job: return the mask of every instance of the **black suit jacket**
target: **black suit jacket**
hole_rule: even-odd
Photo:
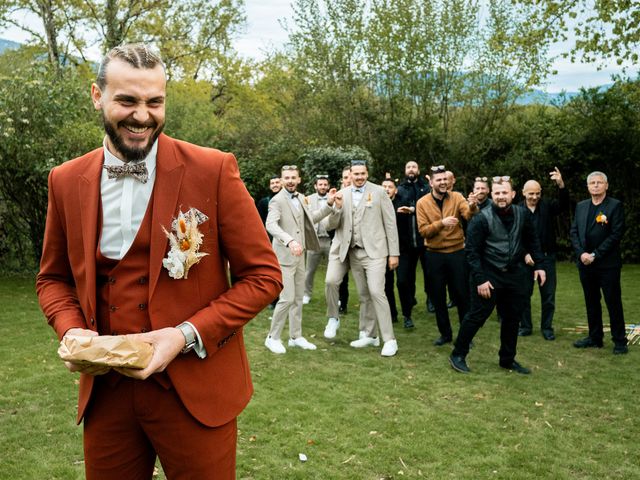
[[[538,233],[542,251],[547,254],[556,253],[557,249],[555,225],[554,222],[556,217],[569,210],[569,194],[567,188],[560,188],[558,191],[558,198],[549,200],[545,198],[541,198],[537,206],[539,218],[539,228]],[[526,201],[523,201],[519,204],[524,208],[528,215],[535,216],[526,206]]]
[[[588,216],[591,199],[584,200],[577,204],[573,223],[570,234],[573,247],[576,254],[578,266],[581,266],[580,257],[582,253],[594,253],[595,259],[593,265],[602,268],[610,268],[621,267],[620,242],[625,229],[623,206],[620,201],[607,196],[597,209],[598,214],[602,212],[606,217],[606,223],[598,223],[594,220],[588,223]],[[591,252],[586,251],[586,236],[588,231],[596,238],[595,245]]]

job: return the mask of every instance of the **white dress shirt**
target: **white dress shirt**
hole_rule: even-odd
[[[120,260],[124,257],[134,241],[146,212],[155,182],[157,147],[157,139],[151,150],[145,159],[148,172],[148,181],[143,183],[130,176],[109,179],[107,170],[103,168],[101,180],[102,220],[102,231],[100,241],[100,251],[105,257],[116,260]],[[123,165],[126,164],[108,150],[105,137],[104,144],[104,165]]]
[[[119,178],[108,178],[107,170],[103,168],[101,178],[102,224],[102,230],[100,238],[100,251],[105,257],[116,260],[121,260],[127,253],[134,241],[147,210],[155,182],[158,141],[156,140],[147,156],[144,160],[148,171],[148,179],[145,184],[130,176],[126,176]],[[103,143],[104,149],[104,165],[122,165],[126,164],[107,149],[106,136]],[[184,322],[192,327],[197,337],[197,343],[194,350],[200,358],[205,358],[207,354],[198,331],[190,322]]]

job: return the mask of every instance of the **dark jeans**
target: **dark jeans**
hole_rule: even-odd
[[[399,262],[397,270],[397,285],[403,316],[407,317],[411,317],[413,307],[415,303],[416,285],[416,272],[418,261],[421,262],[424,278],[425,292],[427,287],[426,265],[424,255],[424,246],[409,249],[400,253]]]
[[[535,268],[540,269],[544,269],[546,273],[546,281],[539,289],[541,301],[541,332],[550,334],[554,332],[552,324],[555,310],[555,295],[557,283],[555,254],[547,254],[542,264],[536,265]],[[528,294],[525,306],[523,310],[520,324],[520,328],[528,332],[532,331],[531,299],[534,289],[533,268],[529,267],[528,286]]]
[[[449,288],[449,292],[458,309],[458,316],[461,324],[469,308],[468,281],[465,253],[463,249],[452,253],[443,253],[426,251],[425,255],[427,267],[427,280],[429,297],[435,309],[436,321],[440,335],[446,339],[452,339],[452,330],[447,305],[447,285]]]
[[[398,317],[398,313],[397,309],[394,288],[395,290],[394,279],[394,270],[390,270],[387,265],[385,276],[385,294],[387,298],[389,305],[391,313],[391,317],[393,321],[396,321]]]
[[[501,319],[499,360],[500,366],[509,367],[515,359],[518,335],[518,326],[523,308],[526,302],[527,295],[526,276],[529,270],[523,265],[508,272],[500,272],[490,267],[485,271],[494,287],[490,298],[486,299],[478,295],[476,286],[474,285],[471,297],[470,308],[463,320],[457,337],[452,355],[466,357],[471,341],[490,315],[495,307]]]
[[[601,343],[603,339],[603,328],[601,298],[601,291],[609,314],[612,339],[616,345],[627,345],[623,308],[621,298],[620,268],[599,268],[593,265],[589,266],[579,265],[578,270],[584,294],[589,330],[589,336],[595,343]]]

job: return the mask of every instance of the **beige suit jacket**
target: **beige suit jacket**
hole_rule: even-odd
[[[313,212],[309,212],[308,203],[304,195],[299,192],[298,199],[303,210],[302,224],[300,224],[295,209],[290,200],[288,192],[284,188],[273,197],[269,204],[269,210],[266,223],[266,228],[273,238],[272,244],[280,265],[293,265],[302,257],[294,257],[287,245],[294,239],[307,250],[319,250],[320,247],[314,224],[331,213],[333,209],[326,205],[321,209]]]
[[[383,188],[370,182],[365,182],[365,191],[357,209],[364,209],[361,228],[363,245],[368,257],[373,259],[391,256],[399,256],[399,243],[395,212],[391,201]],[[351,241],[353,228],[352,221],[352,187],[348,187],[341,190],[343,198],[343,205],[340,210],[336,210],[328,217],[328,229],[336,229],[330,252],[330,258],[337,258],[342,262],[346,261]]]
[[[305,197],[305,202],[311,213],[318,211],[326,204],[326,202],[320,203],[318,199],[319,199],[319,195],[317,193],[313,193],[313,194]],[[315,223],[315,229],[318,234],[319,232],[319,227],[322,226],[326,232],[328,229],[327,227],[328,223],[328,217],[323,217],[320,221]]]

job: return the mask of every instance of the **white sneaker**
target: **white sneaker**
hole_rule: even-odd
[[[286,350],[280,339],[274,339],[269,336],[265,339],[265,345],[272,353],[277,354],[282,354],[286,353]]]
[[[288,344],[289,347],[299,347],[306,350],[316,350],[317,346],[313,344],[305,339],[303,336],[294,339],[292,338],[289,339]]]
[[[307,295],[304,295],[303,297],[303,301],[302,301],[304,305],[309,304],[311,299],[311,297]]]
[[[350,346],[356,348],[363,348],[369,346],[379,346],[380,342],[378,338],[376,337],[369,337],[365,336],[365,337],[350,342]]]
[[[359,340],[366,338],[369,338],[366,331],[359,331]],[[380,341],[378,337],[372,337],[375,341],[372,345],[377,347],[380,345]]]
[[[339,319],[335,318],[329,318],[326,326],[324,332],[324,337],[328,339],[332,339],[336,337],[337,331],[340,327],[340,323]]]
[[[398,349],[397,341],[395,339],[393,340],[389,340],[385,342],[381,351],[381,356],[388,357],[394,356],[397,353]]]

